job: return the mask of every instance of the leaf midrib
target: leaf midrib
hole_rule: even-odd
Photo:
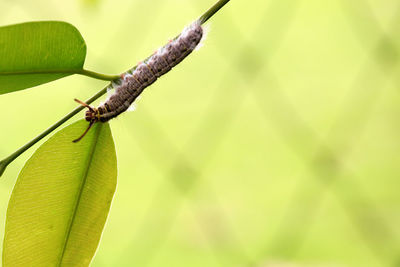
[[[21,75],[40,74],[74,74],[82,72],[82,68],[78,69],[55,69],[50,68],[46,69],[40,69],[26,70],[6,71],[0,71],[0,76],[17,75]]]
[[[61,266],[67,246],[71,232],[71,231],[73,227],[76,216],[76,215],[81,198],[84,187],[87,181],[88,174],[93,157],[94,156],[98,141],[99,135],[100,135],[101,125],[98,125],[95,130],[95,138],[93,141],[94,143],[89,154],[89,159],[87,162],[87,167],[84,173],[82,180],[81,186],[75,204],[68,228],[66,234],[64,242],[64,244],[59,261],[56,266]]]

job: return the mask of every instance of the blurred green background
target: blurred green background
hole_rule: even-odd
[[[291,266],[400,266],[400,152],[400,90],[399,59],[400,45],[400,2],[396,0],[263,0],[247,1],[233,0],[210,20],[211,30],[203,47],[145,91],[137,103],[136,111],[123,114],[111,122],[117,150],[119,175],[117,190],[101,243],[91,266]],[[85,68],[111,74],[120,73],[144,59],[212,5],[216,0],[102,0],[70,1],[40,0],[36,1],[0,0],[0,25],[36,20],[61,20],[73,23],[80,31],[89,47]],[[106,82],[75,75],[36,88],[0,96],[0,104],[2,111],[0,158],[7,156],[76,106],[72,98],[86,99],[105,86]],[[5,213],[12,188],[19,171],[35,149],[31,149],[8,167],[0,182],[0,229],[4,229]],[[83,118],[82,112],[74,120]]]

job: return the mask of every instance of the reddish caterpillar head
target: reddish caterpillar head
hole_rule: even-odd
[[[78,138],[72,141],[75,143],[81,140],[87,133],[94,124],[100,120],[100,114],[98,109],[87,104],[77,99],[73,99],[77,102],[83,106],[88,108],[88,109],[85,114],[85,120],[89,122],[89,126],[88,127],[82,135]]]

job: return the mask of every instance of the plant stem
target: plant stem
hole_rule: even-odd
[[[8,165],[14,160],[31,147],[75,115],[85,108],[83,106],[79,106],[68,114],[29,142],[1,161],[0,162],[0,178],[3,173]],[[69,70],[47,71],[46,73],[61,73],[80,74],[99,79],[112,81],[120,78],[120,76],[116,76],[106,75],[82,69],[83,70]],[[209,19],[222,8],[222,7],[231,0],[219,0],[218,2],[202,15],[199,19],[202,25],[204,23]],[[90,98],[84,102],[88,104],[92,103],[107,92],[107,86]],[[7,73],[0,73],[0,75],[5,74],[9,74]],[[34,72],[37,73],[43,73],[45,72]],[[15,73],[9,73],[10,74],[17,74]],[[23,73],[17,73],[19,74],[25,74]],[[32,72],[29,73],[32,74]]]
[[[36,137],[26,144],[17,150],[6,158],[1,161],[0,162],[0,176],[1,176],[8,165],[10,163],[14,160],[24,152],[43,138],[60,126],[75,115],[85,108],[83,106],[79,106],[73,110],[72,111],[50,127]],[[89,104],[93,102],[107,92],[107,87],[103,88],[103,89],[87,100],[85,101],[88,105]]]
[[[78,74],[102,80],[111,81],[115,80],[119,78],[121,78],[117,75],[107,75],[84,69],[61,69],[59,70],[43,70],[27,71],[7,72],[0,72],[0,76],[5,75],[13,75],[34,74],[68,74],[66,75],[73,74]]]
[[[231,0],[220,0],[215,4],[200,17],[199,19],[201,23],[202,24],[203,24],[216,13],[226,4]]]
[[[75,73],[78,74],[79,74],[94,78],[102,80],[112,81],[120,78],[120,76],[118,75],[108,75],[99,73],[84,69],[80,70],[82,71]]]

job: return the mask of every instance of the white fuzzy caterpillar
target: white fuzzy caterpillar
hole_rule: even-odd
[[[85,119],[90,123],[88,128],[82,136],[73,142],[77,142],[84,136],[94,123],[99,122],[105,122],[117,116],[128,109],[134,101],[143,91],[147,87],[153,83],[161,76],[166,73],[179,63],[198,47],[204,35],[204,31],[200,21],[198,20],[186,27],[178,37],[159,49],[150,57],[136,67],[121,75],[121,79],[112,85],[115,89],[114,93],[110,95],[108,99],[97,108],[88,105],[78,100],[75,100],[88,108],[85,114]]]

